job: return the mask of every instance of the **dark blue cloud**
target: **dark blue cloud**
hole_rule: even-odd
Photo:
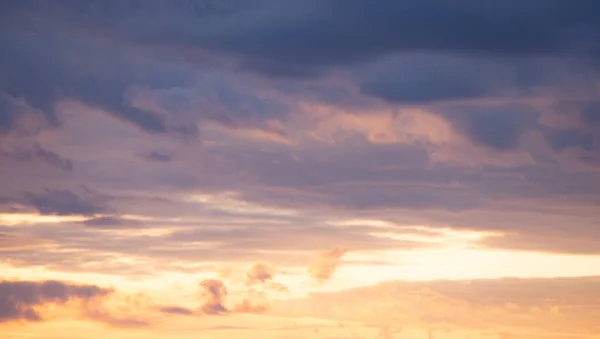
[[[83,224],[90,227],[101,229],[118,229],[137,228],[141,228],[145,227],[143,223],[138,220],[124,219],[117,216],[103,216],[89,219],[84,221]]]
[[[367,67],[358,77],[358,85],[363,94],[383,99],[389,102],[399,104],[424,104],[442,101],[474,99],[487,97],[516,96],[531,94],[545,85],[556,84],[565,75],[562,66],[543,59],[527,60],[487,59],[446,54],[432,54],[410,53],[388,58]]]
[[[164,306],[166,307],[162,307],[158,310],[162,313],[172,314],[179,315],[191,315],[195,313],[191,310],[187,308],[176,306]]]
[[[264,60],[270,61],[269,69],[290,70],[296,73],[298,67],[310,68],[325,65],[346,64],[396,52],[417,51],[442,51],[522,56],[555,54],[560,55],[578,54],[583,51],[597,55],[600,30],[600,5],[596,1],[586,0],[576,2],[565,0],[542,1],[534,0],[484,3],[477,0],[463,0],[451,4],[443,0],[357,1],[332,0],[328,1],[309,0],[305,1],[263,1],[247,10],[230,11],[232,16],[223,18],[190,18],[179,20],[167,15],[152,17],[160,23],[157,27],[168,27],[167,33],[157,32],[154,22],[140,18],[128,32],[135,41],[168,43],[192,46],[232,53],[241,56],[245,64],[265,65]]]
[[[467,136],[471,141],[490,148],[502,151],[517,149],[518,145],[518,140],[525,131],[538,127],[537,120],[539,114],[522,107],[514,106],[505,106],[501,107],[457,107],[440,113],[449,120],[456,128]]]
[[[568,129],[570,130],[554,130],[546,132],[546,137],[551,147],[558,151],[564,150],[565,148],[572,147],[578,147],[588,151],[592,150],[594,146],[594,135],[576,130]]]
[[[393,103],[414,104],[428,103],[437,101],[461,99],[470,99],[483,97],[488,94],[487,88],[473,79],[468,79],[468,76],[458,78],[445,78],[442,74],[437,74],[431,69],[422,74],[411,75],[409,74],[399,74],[393,78],[380,78],[367,81],[361,84],[361,92],[364,94],[381,98]]]
[[[600,128],[600,101],[593,101],[595,102],[585,103],[581,109],[581,118],[584,123],[592,127],[596,127]]]
[[[359,83],[361,92],[366,95],[380,98],[392,103],[407,104],[418,104],[449,100],[478,98],[491,94],[493,80],[488,76],[495,71],[493,67],[485,68],[478,60],[460,59],[449,57],[436,57],[424,55],[415,55],[413,56],[401,56],[394,62],[381,63],[376,65],[374,70],[368,70]]]
[[[502,150],[516,148],[519,135],[519,130],[517,124],[509,117],[503,114],[474,114],[467,119],[466,128],[466,133],[472,140],[483,144],[490,147]]]
[[[0,133],[4,133],[10,131],[14,126],[16,122],[18,113],[16,108],[13,103],[8,100],[5,95],[0,95]]]
[[[443,59],[432,60],[415,58],[402,67],[386,68],[358,80],[362,93],[397,103],[424,103],[445,100],[477,98],[505,94],[527,94],[552,80],[545,74],[548,69],[537,65],[539,58],[574,58],[584,64],[593,63],[600,50],[600,3],[591,0],[509,1],[489,3],[473,0],[464,0],[450,4],[442,0],[420,0],[352,2],[340,0],[319,1],[261,0],[244,2],[226,1],[175,1],[153,0],[141,2],[132,0],[82,1],[63,0],[49,3],[45,1],[7,2],[4,13],[6,33],[1,42],[7,47],[0,56],[0,87],[13,96],[25,98],[34,106],[49,113],[58,98],[72,97],[102,108],[151,132],[198,133],[194,125],[170,126],[165,115],[132,107],[125,102],[123,94],[130,85],[168,88],[181,85],[189,74],[179,69],[159,67],[137,54],[132,60],[114,52],[119,49],[146,47],[143,51],[155,57],[156,45],[163,51],[187,56],[189,51],[210,52],[237,60],[239,65],[268,75],[301,78],[316,76],[336,66],[344,66],[392,55],[416,53],[455,56],[448,65]],[[500,150],[515,146],[502,137],[520,132],[506,120],[488,116],[472,118],[465,128],[475,140]],[[271,110],[255,99],[226,96],[218,99],[236,107],[243,100],[245,109],[237,109],[235,114],[208,117],[232,128],[256,119],[254,111],[262,117]],[[188,104],[178,101],[163,103],[168,108],[180,108]],[[14,119],[12,115],[2,114],[0,124],[7,125]],[[497,125],[492,129],[485,129],[489,123]],[[57,118],[48,113],[50,120]],[[495,64],[500,59],[504,65]]]
[[[128,39],[139,44],[197,47],[202,49],[230,53],[239,57],[243,65],[272,74],[303,73],[325,65],[340,65],[368,59],[390,53],[412,51],[446,51],[450,52],[514,56],[549,55],[572,55],[596,57],[600,52],[600,3],[594,0],[510,0],[498,2],[484,2],[477,0],[462,0],[450,3],[444,0],[360,1],[330,0],[326,1],[314,0],[210,1],[174,1],[154,0],[141,2],[132,0],[82,1],[67,1],[32,1],[10,12],[29,18],[35,17],[33,7],[45,15],[44,27],[70,27],[85,31],[99,32],[117,39]],[[27,21],[18,25],[25,28]]]
[[[73,171],[74,167],[72,160],[62,156],[52,151],[42,147],[38,143],[34,143],[31,148],[20,149],[8,151],[0,148],[0,158],[6,158],[21,162],[40,162],[65,171]]]
[[[159,162],[170,162],[172,158],[169,154],[154,150],[156,151],[152,151],[144,156],[144,158],[150,161]]]
[[[78,193],[67,189],[47,189],[40,193],[25,193],[22,198],[14,199],[14,201],[35,209],[41,214],[46,215],[91,215],[111,212],[112,210],[106,203],[106,198],[96,192],[84,187]]]
[[[8,31],[0,35],[0,44],[2,48],[0,55],[0,90],[13,97],[24,99],[32,106],[43,111],[49,123],[58,124],[58,119],[54,111],[54,104],[61,99],[77,99],[93,106],[101,108],[121,119],[128,121],[151,133],[165,133],[169,128],[164,116],[130,106],[126,101],[125,92],[129,86],[140,84],[159,87],[165,86],[169,87],[190,83],[191,78],[179,67],[166,67],[158,62],[111,44],[95,41],[55,35],[44,35],[42,31],[35,34]],[[2,108],[0,115],[1,126],[7,126],[14,123],[16,112]]]

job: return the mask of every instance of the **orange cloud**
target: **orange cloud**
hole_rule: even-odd
[[[219,314],[228,312],[228,311],[224,304],[225,299],[227,295],[227,290],[225,286],[222,281],[215,279],[205,279],[200,282],[200,295],[202,302],[200,309],[207,314]]]
[[[202,305],[201,303],[200,309],[204,314],[215,315],[230,313],[258,313],[266,311],[268,307],[268,303],[263,293],[253,290],[242,291],[243,299],[230,307],[226,306],[228,291],[226,286],[221,280],[215,279],[205,279],[200,282]],[[176,310],[171,308],[169,313],[183,313],[178,307],[177,312],[172,312]],[[262,268],[257,270],[262,272]]]
[[[309,275],[314,279],[320,282],[324,282],[328,280],[332,277],[340,263],[342,258],[346,253],[348,249],[340,248],[335,248],[335,249],[321,253],[310,265],[308,269]]]

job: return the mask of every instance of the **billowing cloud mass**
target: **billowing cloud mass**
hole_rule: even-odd
[[[56,305],[64,305],[73,300],[88,301],[108,295],[112,290],[105,289],[92,285],[78,285],[55,281],[31,282],[33,281],[10,281],[4,280],[0,282],[0,322],[17,321],[21,320],[26,321],[42,321],[43,319],[37,308],[53,304]]]
[[[600,3],[596,0],[396,0],[349,1],[345,0],[28,0],[4,0],[0,2],[0,275],[2,338],[210,338],[497,339],[599,339],[596,304],[583,301],[582,290],[591,301],[600,263]]]
[[[268,281],[273,279],[274,269],[270,266],[264,263],[257,263],[250,267],[246,274],[246,285],[263,284]]]
[[[202,301],[200,308],[203,313],[210,314],[215,314],[226,313],[227,309],[224,304],[227,294],[227,290],[225,286],[222,281],[215,279],[207,279],[200,282],[200,297]]]

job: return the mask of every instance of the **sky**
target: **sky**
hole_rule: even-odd
[[[368,0],[4,0],[0,2],[0,338],[181,339],[600,339],[600,32],[600,3],[596,0]]]

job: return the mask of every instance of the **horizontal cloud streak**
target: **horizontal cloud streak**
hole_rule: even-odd
[[[598,334],[598,328],[593,320],[600,310],[598,290],[598,278],[569,278],[567,279],[506,279],[462,281],[402,282],[388,282],[375,286],[339,292],[317,294],[306,299],[275,305],[277,312],[297,316],[308,316],[329,318],[339,321],[361,321],[371,325],[395,328],[402,327],[415,327],[424,329],[458,331],[469,329],[482,332],[492,330],[500,332],[531,333],[537,332],[548,335],[559,332],[571,335]]]

